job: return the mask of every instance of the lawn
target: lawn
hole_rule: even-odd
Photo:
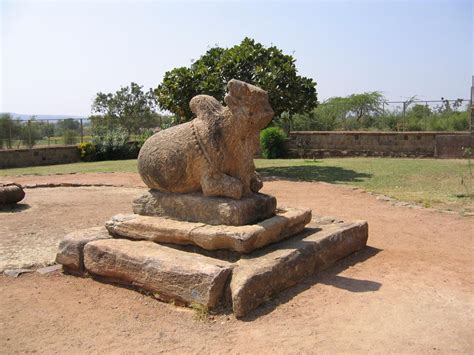
[[[400,200],[421,203],[428,207],[433,207],[456,210],[463,212],[472,212],[474,204],[474,180],[469,170],[468,162],[463,160],[410,159],[391,158],[336,158],[317,160],[269,160],[259,159],[255,160],[258,171],[265,176],[276,176],[281,178],[296,179],[306,181],[322,181],[335,184],[345,184],[359,187],[369,191],[380,193]],[[0,170],[0,176],[9,176],[31,174],[41,175],[54,174],[110,172],[137,172],[136,160],[126,160],[124,161],[111,161],[22,168]]]

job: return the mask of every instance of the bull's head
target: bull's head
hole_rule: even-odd
[[[260,130],[266,127],[272,119],[274,114],[273,110],[269,103],[268,94],[263,90],[257,87],[239,80],[231,79],[227,85],[228,93],[223,99],[237,121],[237,124],[240,124],[250,130]]]

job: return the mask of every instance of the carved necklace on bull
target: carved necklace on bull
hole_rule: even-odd
[[[199,102],[201,104],[196,107],[196,118],[191,121],[191,126],[193,138],[195,142],[195,146],[199,153],[199,154],[203,156],[210,170],[216,170],[217,162],[211,162],[211,155],[209,149],[219,151],[219,138],[221,138],[221,119],[223,118],[225,109],[219,102],[212,97],[201,95]],[[199,125],[196,125],[197,120],[205,122],[210,134],[206,135],[210,138],[208,142],[203,140],[199,129]]]

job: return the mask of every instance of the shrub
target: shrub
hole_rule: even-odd
[[[284,144],[286,136],[282,129],[275,127],[270,127],[261,131],[260,136],[260,143],[263,157],[268,159],[272,159],[277,158],[282,156],[284,152]]]
[[[149,129],[145,129],[145,130],[141,132],[139,136],[138,135],[137,140],[135,143],[137,146],[137,147],[139,151],[147,139],[151,137],[154,133],[153,130]]]
[[[81,160],[84,161],[88,162],[97,160],[96,149],[95,145],[93,143],[89,142],[84,142],[86,143],[81,143],[78,145],[78,149],[80,154]]]
[[[130,143],[128,141],[128,134],[124,129],[118,128],[119,129],[108,130],[104,130],[97,132],[92,137],[92,142],[95,146],[96,152],[96,160],[111,160],[132,159],[137,157],[139,149],[136,144]]]

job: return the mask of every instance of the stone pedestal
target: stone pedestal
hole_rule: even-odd
[[[158,217],[132,215],[115,217],[106,224],[110,233],[104,228],[93,228],[69,234],[62,242],[56,259],[69,272],[84,273],[110,281],[133,286],[153,293],[157,298],[189,305],[198,303],[210,309],[218,306],[231,308],[237,317],[243,317],[272,296],[286,288],[293,286],[306,277],[328,267],[338,260],[366,246],[368,235],[368,226],[365,221],[345,222],[322,217],[313,218],[307,227],[303,228],[308,221],[309,211],[289,209],[271,218],[251,226],[213,226],[195,223],[171,221]],[[226,258],[221,250],[208,250],[203,248],[227,247],[233,258]],[[195,245],[191,248],[182,247],[182,243]],[[193,233],[193,225],[199,233]]]
[[[173,193],[164,193],[157,190],[150,190],[134,201],[133,206],[134,213],[140,215],[165,217],[181,221],[198,222],[213,225],[229,225],[238,226],[250,224],[269,218],[275,213],[277,203],[275,197],[268,195],[257,193],[239,200],[221,197],[209,197],[205,196],[201,193],[191,193],[187,194]]]

